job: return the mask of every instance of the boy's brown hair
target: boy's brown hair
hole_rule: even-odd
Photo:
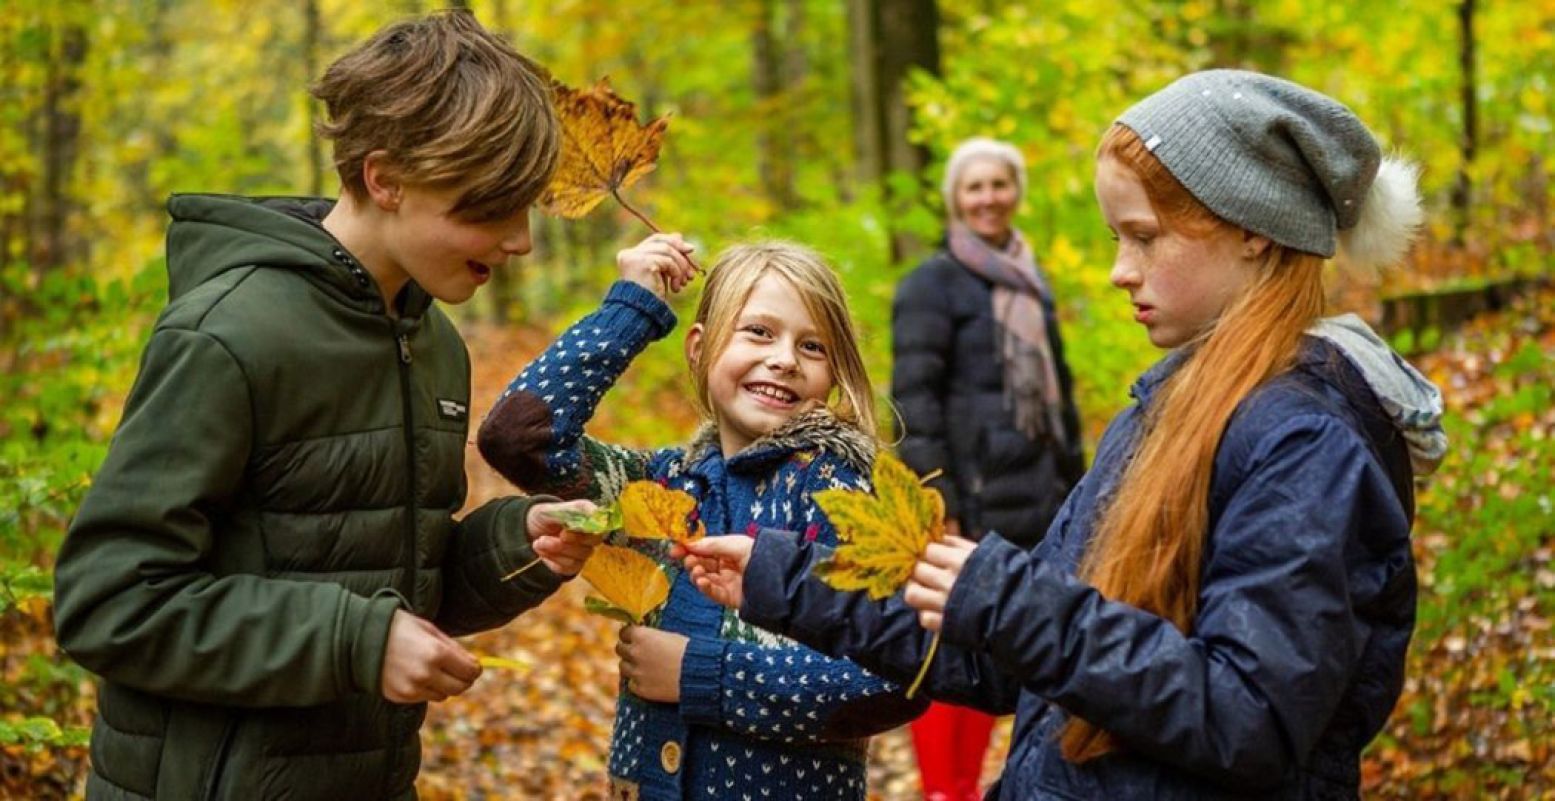
[[[327,118],[316,127],[321,136],[333,140],[335,164],[346,191],[361,199],[367,194],[362,175],[364,160],[375,151],[385,151],[395,176],[404,183],[462,190],[449,213],[463,220],[479,222],[508,218],[534,202],[549,182],[559,159],[561,134],[548,73],[487,30],[467,11],[451,10],[389,25],[330,65],[311,91],[326,106]]]

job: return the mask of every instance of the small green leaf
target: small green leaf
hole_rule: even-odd
[[[590,595],[585,597],[584,604],[586,612],[600,615],[630,625],[638,625],[642,622],[633,617],[630,612],[617,606],[602,598]]]

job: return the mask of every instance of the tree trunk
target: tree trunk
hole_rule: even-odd
[[[861,180],[879,184],[892,203],[914,203],[917,197],[889,198],[891,175],[903,172],[922,181],[921,171],[928,161],[928,150],[908,140],[913,120],[906,99],[906,78],[915,67],[939,75],[938,12],[935,0],[848,0],[855,112],[855,145]],[[893,259],[900,261],[911,258],[923,249],[923,244],[899,230],[892,235]]]
[[[878,112],[880,92],[879,61],[876,50],[877,33],[876,8],[879,0],[848,0],[848,24],[851,59],[850,76],[856,174],[860,184],[880,184],[885,174],[884,136],[881,118]]]
[[[321,141],[317,131],[319,102],[304,88],[304,97],[307,107],[308,133],[307,155],[308,165],[308,195],[315,197],[324,195],[324,160]],[[303,46],[305,87],[319,78],[318,57],[324,35],[319,7],[319,0],[304,0],[304,39]]]
[[[1458,11],[1460,30],[1460,41],[1461,99],[1463,122],[1460,168],[1452,195],[1452,203],[1455,213],[1455,243],[1463,244],[1470,221],[1472,186],[1470,174],[1475,157],[1477,144],[1477,120],[1475,96],[1475,42],[1473,30],[1474,0],[1461,0]]]
[[[789,79],[786,54],[780,51],[773,30],[777,8],[775,0],[762,0],[757,5],[752,30],[752,76],[759,118],[757,138],[758,168],[761,183],[765,193],[776,209],[785,211],[796,207],[793,164],[794,147],[790,108],[787,92]]]
[[[46,70],[41,116],[42,173],[30,239],[29,260],[38,275],[80,258],[86,250],[70,238],[68,229],[69,219],[75,206],[70,187],[70,179],[79,151],[81,120],[75,105],[81,88],[79,72],[87,52],[87,38],[84,30],[77,25],[69,24],[50,32],[54,40]]]

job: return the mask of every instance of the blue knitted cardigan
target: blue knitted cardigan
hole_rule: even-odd
[[[673,578],[670,598],[653,626],[689,637],[682,666],[680,704],[649,702],[620,689],[609,761],[613,799],[831,799],[861,801],[866,797],[866,737],[916,718],[924,704],[905,700],[900,688],[845,660],[836,659],[744,623],[700,594],[660,542],[631,541],[630,545],[658,559]],[[697,515],[711,533],[745,533],[753,537],[768,529],[799,531],[807,539],[831,545],[837,534],[812,500],[815,491],[830,488],[869,489],[868,472],[875,450],[871,439],[823,409],[801,414],[726,460],[715,429],[706,426],[688,447],[638,451],[600,442],[582,433],[597,404],[639,351],[674,328],[675,314],[660,298],[633,283],[616,282],[600,307],[567,330],[511,383],[481,428],[480,447],[488,462],[523,489],[571,498],[612,499],[629,480],[650,479],[695,496]]]

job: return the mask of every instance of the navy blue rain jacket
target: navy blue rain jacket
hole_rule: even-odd
[[[1029,552],[994,534],[979,543],[948,598],[941,643],[924,684],[930,697],[1018,716],[1005,772],[989,799],[1350,799],[1358,795],[1360,753],[1385,722],[1399,695],[1415,611],[1416,582],[1409,541],[1414,502],[1408,448],[1358,371],[1328,342],[1308,337],[1296,368],[1256,389],[1235,412],[1216,455],[1198,613],[1188,635],[1158,616],[1106,599],[1074,575],[1099,512],[1131,455],[1144,406],[1180,358],[1169,356],[1134,384],[1135,404],[1115,418],[1099,445],[1096,463],[1066,502],[1042,543]],[[899,595],[876,603],[862,593],[835,593],[809,574],[825,551],[778,532],[762,533],[746,573],[741,617],[901,682],[913,679],[930,639]],[[1070,712],[1099,725],[1122,741],[1123,749],[1077,766],[1061,758],[1057,736]]]

